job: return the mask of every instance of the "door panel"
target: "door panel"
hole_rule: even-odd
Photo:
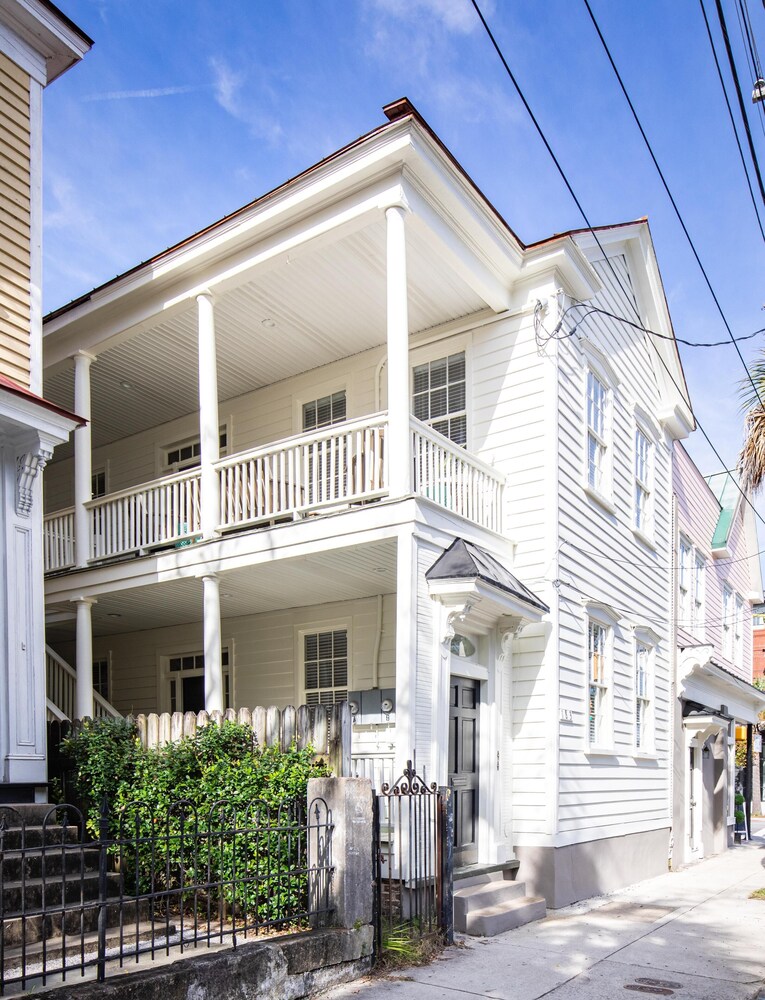
[[[474,863],[477,859],[478,773],[479,752],[478,743],[478,716],[480,691],[479,682],[453,676],[450,680],[449,759],[449,781],[454,790],[455,826],[454,861],[457,866]]]

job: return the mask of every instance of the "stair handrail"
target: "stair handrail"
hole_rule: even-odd
[[[116,710],[100,693],[93,691],[94,710],[93,717],[102,716],[107,716],[113,718],[122,718],[121,713]],[[76,685],[77,677],[76,670],[46,643],[45,647],[46,655],[50,657],[60,668],[72,678]],[[65,714],[61,713],[61,721],[68,718]],[[100,713],[96,711],[96,706],[101,709]],[[59,715],[60,708],[53,714]],[[48,706],[53,704],[48,698]]]

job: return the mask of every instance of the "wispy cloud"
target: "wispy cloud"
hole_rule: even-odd
[[[176,86],[114,91],[92,94],[84,97],[82,101],[103,101],[159,98],[184,94],[204,89],[202,85],[182,85]]]
[[[215,100],[222,109],[239,121],[247,125],[253,135],[274,145],[282,139],[283,129],[278,119],[263,109],[264,95],[270,104],[271,96],[267,87],[261,84],[256,95],[246,95],[244,91],[249,79],[245,72],[236,70],[223,58],[213,56],[208,60],[213,76],[213,89]]]
[[[460,34],[469,34],[481,25],[479,20],[468,0],[370,0],[371,6],[383,14],[407,21],[436,21],[448,31]],[[485,16],[491,15],[494,10],[493,0],[484,0],[481,8]]]

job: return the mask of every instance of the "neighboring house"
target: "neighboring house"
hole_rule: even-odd
[[[735,475],[725,472],[704,479],[682,446],[676,443],[673,477],[677,531],[675,550],[675,588],[678,702],[675,715],[674,808],[674,862],[681,864],[725,849],[732,840],[734,817],[736,726],[754,724],[765,705],[765,695],[752,686],[752,604],[762,601],[762,585],[754,511],[738,487]]]
[[[46,392],[92,421],[45,471],[48,639],[53,673],[76,661],[76,713],[214,710],[230,706],[354,703],[356,767],[363,773],[400,773],[408,758],[428,780],[454,784],[457,861],[491,866],[520,859],[520,876],[554,906],[666,870],[671,828],[672,670],[672,447],[694,424],[646,221],[522,244],[406,100],[386,107],[388,122],[258,200],[47,317],[45,339]],[[619,318],[644,322],[664,338],[652,338]]]
[[[765,680],[765,604],[756,604],[752,610],[752,636],[753,658],[753,678]]]
[[[72,414],[42,398],[41,235],[42,90],[86,54],[92,42],[52,4],[43,0],[4,0],[0,6],[0,454],[2,485],[0,540],[0,615],[2,638],[0,645],[0,801],[45,800],[47,783],[42,530],[39,473],[51,457],[54,447],[68,438],[78,421]]]

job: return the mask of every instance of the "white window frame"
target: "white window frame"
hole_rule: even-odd
[[[296,690],[298,694],[298,701],[300,705],[308,704],[308,694],[305,682],[305,637],[313,635],[318,635],[332,632],[345,631],[347,639],[347,673],[345,686],[335,685],[323,689],[337,692],[344,689],[346,692],[354,689],[353,684],[353,634],[352,623],[350,619],[331,620],[300,625],[295,631],[295,668]],[[321,693],[322,687],[307,689]],[[333,704],[339,703],[333,700]]]
[[[299,408],[300,414],[300,432],[306,434],[319,433],[329,427],[338,425],[347,421],[348,417],[348,394],[345,386],[342,386],[331,392],[322,392],[312,398],[301,401]],[[344,411],[343,416],[336,419],[330,419],[329,421],[319,424],[317,419],[317,426],[306,430],[305,423],[305,409],[313,404],[317,404],[317,416],[318,414],[318,403],[323,400],[329,400],[331,411],[333,398],[342,395],[344,402]]]
[[[112,654],[110,650],[103,656],[93,657],[92,666],[92,670],[94,673],[96,665],[106,664],[106,679],[107,693],[105,694],[98,690],[95,676],[92,677],[94,693],[98,693],[107,701],[111,704],[113,699],[112,678]]]
[[[732,589],[728,584],[724,584],[722,594],[722,609],[721,638],[722,652],[724,657],[730,661],[733,659],[733,639],[735,608],[734,599],[734,593]]]
[[[634,746],[637,753],[651,753],[654,748],[654,693],[655,649],[653,645],[637,637],[634,646]]]
[[[198,646],[192,646],[172,649],[161,653],[159,657],[160,697],[161,703],[166,706],[165,710],[169,713],[176,711],[186,711],[181,707],[172,708],[171,682],[177,678],[185,676],[204,676],[204,667],[196,667],[190,670],[174,672],[170,670],[170,660],[191,656],[204,658],[204,651]],[[235,703],[234,692],[234,651],[233,640],[221,642],[221,654],[224,661],[228,657],[228,664],[223,667],[223,708],[234,707]],[[177,693],[177,698],[182,699],[182,687]]]
[[[435,345],[435,349],[419,356],[411,357],[409,374],[410,384],[409,398],[410,404],[410,412],[415,416],[415,369],[422,368],[443,361],[447,363],[447,408],[444,414],[426,419],[418,418],[423,423],[450,440],[459,447],[470,448],[470,399],[469,388],[471,383],[468,351],[465,343],[453,344],[440,342]],[[464,394],[463,407],[450,410],[448,399],[448,360],[461,355],[463,359],[464,371]],[[435,424],[450,420],[464,415],[465,425],[465,441],[460,443],[436,428]],[[429,385],[426,393],[433,393],[433,388]],[[424,395],[421,391],[418,395]]]
[[[706,571],[707,561],[702,553],[697,548],[693,555],[692,588],[690,597],[691,619],[691,629],[697,637],[704,639],[705,627],[706,580]]]
[[[161,446],[159,452],[160,475],[172,475],[198,468],[201,463],[201,440],[198,432],[185,438]],[[195,446],[200,446],[200,456],[192,456],[188,459],[170,462],[169,457],[172,452]],[[226,445],[219,445],[221,458],[229,454],[229,429],[227,423],[221,423],[219,430],[219,440],[225,437]]]
[[[678,595],[677,618],[681,628],[689,629],[691,622],[691,604],[693,588],[693,546],[690,540],[684,535],[680,535],[678,547]]]
[[[91,499],[98,499],[107,495],[108,493],[108,471],[106,465],[93,467],[91,471]],[[102,493],[96,493],[94,486],[94,482],[98,476],[103,476],[104,489]]]
[[[613,740],[611,717],[611,697],[613,680],[612,651],[613,640],[611,628],[599,621],[588,616],[587,623],[587,646],[586,650],[587,672],[587,739],[589,748],[610,747]],[[596,672],[594,669],[596,657],[601,658]],[[600,653],[595,649],[596,645],[600,645]]]
[[[734,597],[734,618],[733,641],[733,662],[739,668],[743,667],[744,659],[744,601],[740,594],[736,593]]]
[[[634,458],[633,525],[637,532],[651,540],[654,535],[654,493],[655,471],[655,442],[644,426],[638,422],[634,429]]]

